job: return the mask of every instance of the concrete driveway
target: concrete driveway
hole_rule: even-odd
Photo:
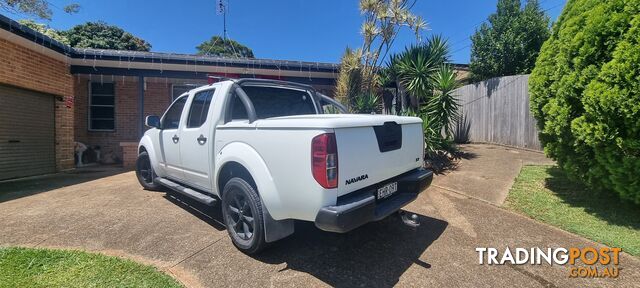
[[[275,244],[259,256],[250,257],[239,252],[233,247],[223,227],[218,209],[208,209],[162,193],[143,191],[136,180],[134,173],[115,170],[88,173],[64,174],[0,183],[0,245],[81,249],[125,257],[156,266],[173,275],[188,287],[247,286],[324,286],[363,287],[410,286],[491,287],[495,286],[546,287],[585,286],[632,287],[640,283],[640,261],[626,254],[622,254],[620,278],[614,279],[594,279],[568,278],[569,270],[566,266],[532,265],[479,266],[475,247],[575,247],[594,246],[593,242],[502,209],[491,203],[503,201],[504,188],[514,179],[497,175],[511,173],[529,157],[540,158],[540,154],[520,151],[521,157],[500,146],[472,145],[465,148],[487,163],[495,163],[487,173],[487,166],[471,164],[476,160],[464,161],[457,171],[437,177],[433,185],[407,208],[418,215],[422,224],[416,231],[404,226],[394,217],[370,224],[346,234],[335,234],[319,231],[311,223],[298,223],[294,235]],[[479,176],[464,178],[461,173]]]
[[[545,157],[542,153],[523,150],[494,145],[475,144],[473,145],[464,145],[463,148],[464,153],[457,166],[454,170],[444,172],[443,177],[435,177],[433,185],[440,188],[454,192],[460,193],[476,199],[487,201],[493,204],[502,205],[515,179],[519,174],[522,166],[530,164],[547,165],[554,165],[553,161]]]

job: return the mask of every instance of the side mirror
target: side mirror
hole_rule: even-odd
[[[160,124],[160,118],[159,116],[151,115],[150,116],[146,116],[145,121],[145,125],[149,127],[160,129],[161,129]]]

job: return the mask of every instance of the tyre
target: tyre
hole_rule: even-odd
[[[260,199],[255,189],[242,178],[235,177],[229,180],[223,189],[222,200],[222,212],[226,227],[233,244],[242,252],[248,254],[254,254],[264,249],[266,245],[263,221],[262,207]]]
[[[156,175],[151,164],[150,159],[148,153],[145,151],[138,155],[136,162],[136,175],[139,182],[144,188],[146,190],[157,191],[161,191],[161,186],[153,181]]]

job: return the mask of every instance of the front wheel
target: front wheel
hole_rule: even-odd
[[[138,155],[136,162],[136,175],[139,182],[146,190],[157,191],[161,190],[160,184],[157,184],[153,181],[156,176],[150,161],[149,154],[145,151]]]
[[[262,208],[260,199],[254,188],[243,179],[235,177],[228,181],[223,190],[222,199],[222,211],[227,230],[234,245],[242,252],[248,254],[254,254],[262,250],[266,245],[262,213]]]

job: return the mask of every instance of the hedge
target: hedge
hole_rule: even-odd
[[[538,122],[540,137],[547,155],[557,160],[558,164],[574,178],[582,181],[596,191],[613,191],[622,198],[640,204],[640,0],[569,0],[557,22],[553,26],[551,36],[543,45],[530,79],[531,109]]]

